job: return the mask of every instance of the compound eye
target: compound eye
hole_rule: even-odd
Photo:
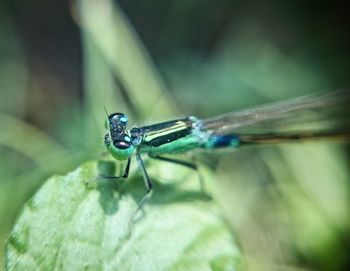
[[[120,115],[118,114],[114,115],[113,114],[110,118],[114,121],[115,121],[119,122],[120,118]]]
[[[120,126],[126,126],[128,122],[128,120],[127,116],[122,113],[114,113],[110,115],[109,115],[108,119],[114,128],[114,126],[122,125]]]
[[[121,149],[126,149],[130,147],[131,145],[131,138],[127,135],[126,135],[121,139],[117,139],[113,141],[113,144],[116,148]]]
[[[125,149],[129,148],[131,144],[127,142],[123,141],[119,141],[115,140],[114,142],[113,140],[113,144],[116,148],[121,149]]]
[[[123,125],[127,125],[128,121],[128,120],[127,116],[124,115],[120,117],[119,120]]]
[[[108,145],[107,147],[113,157],[118,160],[125,160],[130,158],[134,151],[134,147],[131,143],[131,141],[130,137],[126,136],[125,135],[123,139],[115,140],[114,139],[113,144]],[[130,141],[125,140],[127,137]]]

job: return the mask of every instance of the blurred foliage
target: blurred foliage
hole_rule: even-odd
[[[96,175],[101,174],[101,168],[115,169],[115,163],[108,161],[86,163],[64,176],[55,176],[49,179],[25,206],[11,234],[7,250],[7,270],[85,270],[147,270],[151,271],[166,270],[180,271],[185,270],[199,271],[212,270],[237,270],[240,265],[240,253],[227,224],[222,218],[221,213],[214,201],[204,198],[198,188],[194,190],[193,185],[198,177],[195,171],[191,171],[181,179],[174,178],[170,183],[156,181],[157,191],[149,205],[145,206],[146,215],[131,227],[130,223],[137,208],[139,199],[144,195],[144,188],[140,185],[140,179],[137,172],[129,175],[128,182],[110,182],[110,180],[96,180]],[[157,167],[155,162],[147,168]],[[104,170],[110,174],[113,170]]]
[[[26,2],[14,0],[0,3],[0,200],[0,246],[4,245],[15,218],[24,202],[35,192],[45,178],[53,174],[61,174],[100,154],[103,133],[104,105],[110,111],[124,111],[131,116],[130,122],[139,125],[190,114],[205,117],[253,105],[320,91],[327,91],[349,87],[349,15],[341,2],[321,1],[258,1],[204,0],[122,1],[117,2],[85,0],[67,3],[63,1],[54,2],[41,0]],[[350,192],[348,150],[343,143],[322,142],[277,146],[253,147],[229,153],[199,154],[199,160],[215,168],[214,183],[216,187],[216,199],[221,203],[234,230],[238,235],[249,270],[349,270],[349,196]],[[2,267],[3,253],[1,249],[0,262]],[[132,24],[135,31],[127,31]]]

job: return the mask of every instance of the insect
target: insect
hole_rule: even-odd
[[[127,116],[122,113],[107,114],[106,125],[107,132],[104,138],[104,143],[112,156],[118,160],[128,160],[123,176],[109,176],[105,178],[128,178],[131,158],[134,154],[141,170],[147,191],[139,204],[138,211],[144,204],[152,195],[153,185],[145,167],[141,155],[145,153],[151,158],[157,159],[185,166],[197,170],[196,164],[162,156],[171,154],[187,152],[196,149],[212,150],[217,149],[235,149],[246,145],[283,142],[322,138],[328,138],[350,140],[350,131],[348,123],[349,119],[346,110],[350,100],[350,95],[345,92],[336,92],[315,96],[306,96],[229,113],[214,118],[202,119],[192,116],[177,119],[142,127],[127,128],[128,120]]]

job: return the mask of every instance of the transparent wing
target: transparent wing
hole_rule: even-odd
[[[350,93],[345,91],[338,91],[336,92],[328,93],[317,96],[305,96],[292,99],[271,104],[264,105],[222,115],[217,117],[203,120],[201,126],[203,130],[219,134],[229,134],[254,136],[262,138],[276,139],[286,137],[290,139],[299,137],[316,135],[335,135],[338,133],[346,136],[350,138],[350,122],[349,117],[350,97]]]

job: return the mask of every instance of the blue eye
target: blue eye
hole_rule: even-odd
[[[127,124],[128,120],[128,119],[125,115],[119,119],[120,121],[121,122],[125,124]]]

